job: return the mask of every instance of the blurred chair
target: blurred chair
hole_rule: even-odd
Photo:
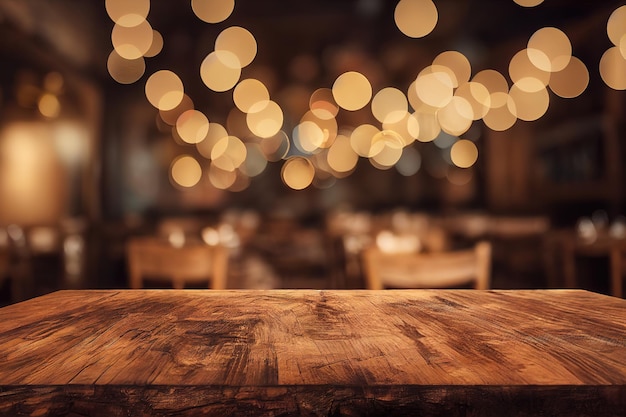
[[[195,284],[207,282],[210,289],[225,289],[227,284],[228,260],[229,254],[228,249],[222,246],[211,246],[201,243],[186,244],[182,246],[174,246],[166,240],[153,237],[134,237],[128,241],[127,246],[128,264],[131,288],[138,289],[144,287],[144,278],[169,282],[175,290],[185,288],[186,284]]]
[[[610,287],[611,295],[616,297],[623,298],[624,294],[623,290],[624,278],[626,275],[626,241],[620,241],[620,244],[616,244],[611,250],[610,256],[611,272],[611,282]]]
[[[479,241],[473,248],[438,252],[405,252],[401,253],[385,252],[376,246],[369,247],[363,252],[364,270],[367,289],[402,288],[447,288],[473,284],[473,288],[482,290],[490,288],[491,270],[491,243],[484,241]]]

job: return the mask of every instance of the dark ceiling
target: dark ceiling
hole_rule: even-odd
[[[390,42],[410,42],[419,47],[435,52],[471,44],[489,50],[508,41],[525,40],[536,30],[544,26],[557,26],[569,34],[575,26],[593,19],[606,20],[611,12],[623,3],[619,1],[588,1],[548,0],[534,8],[524,8],[509,0],[435,0],[439,15],[437,27],[430,35],[420,39],[409,39],[398,31],[393,22],[393,11],[397,2],[389,0],[236,0],[234,13],[227,21],[213,25],[202,22],[193,15],[189,1],[171,0],[153,0],[148,18],[153,27],[164,35],[166,46],[162,54],[165,60],[168,55],[176,56],[176,51],[167,50],[169,45],[174,48],[186,44],[206,41],[222,29],[231,25],[244,26],[254,33],[259,42],[259,60],[268,56],[281,63],[301,51],[317,52],[331,44],[359,41],[367,48],[375,48]],[[0,26],[21,33],[24,37],[56,52],[57,56],[84,71],[101,76],[106,75],[106,59],[111,49],[110,34],[113,24],[106,13],[103,0],[3,0],[0,4]],[[9,46],[4,35],[5,48]]]
[[[215,38],[223,28],[234,25],[243,26],[253,33],[258,43],[258,53],[255,61],[241,77],[261,73],[274,82],[277,91],[290,83],[294,75],[290,66],[294,58],[303,55],[316,57],[320,69],[315,79],[309,80],[310,88],[329,87],[337,75],[324,69],[329,54],[351,51],[377,65],[392,57],[397,61],[394,73],[385,75],[375,89],[391,84],[405,87],[437,54],[446,50],[458,50],[470,57],[473,72],[509,59],[522,48],[533,33],[544,26],[555,26],[565,31],[572,41],[574,56],[592,55],[587,63],[590,72],[597,72],[598,55],[610,46],[605,28],[608,17],[623,2],[617,1],[587,1],[547,0],[534,8],[524,8],[509,0],[435,0],[440,18],[433,32],[424,38],[412,39],[402,34],[394,24],[393,15],[397,0],[236,0],[234,12],[226,21],[216,24],[203,23],[193,14],[189,0],[152,0],[148,22],[164,36],[164,48],[158,56],[147,59],[146,75],[137,83],[135,91],[139,91],[149,74],[160,69],[171,69],[179,74],[191,91],[204,91],[198,72],[199,63],[212,49]],[[78,71],[108,91],[130,89],[113,81],[107,72],[106,62],[112,46],[110,37],[113,23],[107,14],[103,0],[1,0],[0,5],[0,55],[5,63],[33,60],[52,69]],[[497,69],[506,73],[506,66]]]

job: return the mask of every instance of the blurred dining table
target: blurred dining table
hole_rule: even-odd
[[[608,281],[610,294],[616,297],[623,297],[623,280],[626,273],[626,236],[618,236],[611,233],[607,230],[594,231],[587,235],[573,228],[551,231],[545,238],[546,257],[550,257],[547,261],[552,269],[552,276],[559,274],[558,268],[560,264],[563,280],[562,285],[566,288],[579,288],[583,285],[580,280],[580,273],[577,267],[578,260],[585,258],[599,258],[606,259],[609,269]],[[552,285],[558,285],[556,279],[552,278]],[[593,279],[600,279],[594,275]]]
[[[234,415],[259,416],[405,416],[409,415],[484,416],[571,415],[582,416],[622,416],[626,407],[626,300],[580,290],[328,290],[63,290],[0,309],[0,415],[23,416],[159,416]]]

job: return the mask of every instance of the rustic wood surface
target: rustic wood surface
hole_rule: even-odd
[[[0,309],[0,415],[100,415],[104,416],[183,415],[261,415],[265,416],[414,415],[543,415],[624,416],[626,412],[626,300],[577,290],[511,291],[441,290],[353,291],[283,290],[261,291],[163,290],[111,290],[107,291],[61,291]]]

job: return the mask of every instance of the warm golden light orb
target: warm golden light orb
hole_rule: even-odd
[[[462,168],[468,168],[475,164],[478,158],[478,150],[476,146],[471,140],[461,139],[454,143],[450,150],[450,156],[452,161],[457,167]]]
[[[111,38],[113,46],[117,53],[122,57],[126,59],[138,59],[148,52],[153,42],[153,30],[150,24],[144,20],[137,25],[131,27],[127,27],[117,24],[112,28]]]
[[[223,30],[217,37],[215,44],[215,51],[227,51],[235,55],[238,59],[238,64],[242,68],[248,66],[255,58],[257,51],[257,45],[256,40],[252,34],[245,28],[237,26],[233,26]]]
[[[359,156],[352,148],[350,142],[350,138],[342,134],[339,134],[328,151],[327,156],[327,162],[331,168],[335,171],[342,173],[350,172],[356,167],[359,157]]]
[[[542,70],[538,68],[530,61],[528,53],[525,48],[514,55],[509,64],[509,75],[512,82],[517,84],[520,89],[531,91],[535,86],[534,80],[540,80],[543,86],[546,87],[550,80],[551,72]],[[524,81],[529,79],[531,79],[528,83]]]
[[[617,47],[611,47],[605,52],[601,58],[599,66],[601,78],[610,88],[617,90],[626,90],[626,60],[622,55],[620,49]]]
[[[230,90],[236,85],[240,78],[241,74],[241,68],[238,57],[230,51],[212,51],[202,62],[200,68],[200,72],[201,78],[205,85],[210,89],[217,92],[222,92]]]
[[[543,3],[544,0],[514,0],[515,3],[521,6],[526,7],[533,7],[537,6],[542,3]]]
[[[380,131],[377,127],[369,124],[362,124],[353,130],[350,136],[350,141],[352,149],[360,156],[365,157],[371,157],[382,151],[385,145],[382,141],[375,141],[374,139]]]
[[[281,171],[281,176],[284,183],[289,187],[295,190],[301,190],[307,188],[312,182],[315,176],[315,168],[309,160],[303,157],[290,157],[283,165]]]
[[[105,7],[108,14],[112,21],[121,26],[128,27],[136,26],[146,20],[150,9],[150,0],[135,0],[131,1],[125,0],[105,0]]]
[[[445,51],[436,56],[432,63],[434,67],[440,66],[448,68],[454,74],[453,87],[456,88],[461,84],[469,81],[471,74],[471,64],[467,57],[458,51]]]
[[[150,47],[144,54],[145,57],[154,57],[160,53],[163,47],[163,37],[159,31],[153,29],[152,43],[151,43]]]
[[[175,127],[181,139],[185,142],[191,144],[197,144],[205,139],[209,130],[209,120],[203,113],[197,110],[187,110],[178,117]]]
[[[194,109],[194,104],[191,98],[187,94],[183,94],[183,97],[181,101],[177,106],[172,109],[168,110],[159,110],[159,114],[162,120],[167,124],[171,126],[174,126],[180,115],[186,111]]]
[[[382,123],[383,130],[390,130],[396,132],[402,138],[403,146],[407,146],[414,142],[418,136],[420,131],[419,127],[419,123],[416,117],[412,114],[407,111],[404,114],[402,118],[396,122],[390,123],[388,122]]]
[[[107,69],[111,77],[120,84],[131,84],[139,80],[145,72],[145,61],[143,57],[140,57],[136,59],[129,60],[122,57],[114,50],[110,54],[107,61]]]
[[[311,95],[309,102],[309,108],[315,115],[317,117],[321,119],[330,119],[335,117],[339,111],[339,107],[335,101],[333,95],[332,90],[328,88],[321,88],[314,91]]]
[[[261,138],[268,138],[277,134],[283,126],[284,117],[282,109],[276,102],[269,100],[266,106],[259,111],[252,113],[248,113],[246,116],[246,123],[251,132]]]
[[[454,90],[454,81],[451,76],[449,71],[443,71],[440,67],[436,68],[430,66],[421,71],[417,77],[414,84],[418,98],[427,105],[438,108],[442,108],[450,102],[453,96]]]
[[[471,104],[465,98],[458,96],[454,96],[448,104],[437,112],[437,119],[443,131],[454,136],[458,136],[466,132],[471,126],[474,114]]]
[[[572,46],[570,40],[564,32],[554,27],[546,27],[536,31],[529,39],[526,50],[530,61],[541,70],[549,72],[555,72],[563,70],[570,61],[572,54]]]
[[[238,138],[234,136],[227,136],[227,137],[220,139],[213,147],[211,154],[212,165],[226,171],[233,171],[240,167],[244,162],[247,156],[247,149],[244,143]]]
[[[203,157],[207,159],[211,159],[213,147],[221,140],[228,137],[229,135],[225,127],[218,123],[210,122],[207,134],[203,141],[196,143],[196,148]]]
[[[455,96],[458,97],[464,98],[471,107],[472,111],[472,120],[478,120],[485,116],[491,107],[491,96],[488,89],[482,84],[471,81],[462,84],[455,90]]]
[[[438,120],[436,113],[415,112],[412,116],[417,120],[419,127],[419,133],[416,139],[420,142],[429,142],[434,140],[438,136],[441,131],[441,127]]]
[[[329,148],[337,136],[338,128],[337,120],[334,118],[319,118],[314,111],[308,111],[300,118],[300,123],[307,122],[311,122],[318,126],[322,133],[321,140],[312,142],[312,144],[316,149],[323,148]]]
[[[229,171],[220,169],[219,167],[212,163],[209,168],[208,178],[210,182],[215,188],[223,190],[229,189],[237,180],[237,170]]]
[[[564,98],[572,98],[580,96],[586,89],[589,83],[590,77],[589,72],[586,66],[581,60],[576,57],[572,57],[567,67],[559,72],[552,73],[549,84],[550,89],[557,95]]]
[[[436,25],[438,20],[438,12],[436,7],[432,0],[400,0],[395,7],[394,16],[395,23],[400,31],[405,35],[412,38],[420,38],[425,36],[432,32]]]
[[[507,80],[502,74],[495,70],[491,69],[487,69],[479,72],[472,78],[473,82],[481,84],[489,91],[489,104],[491,108],[501,107],[507,103],[509,87]]]
[[[400,121],[406,114],[408,110],[408,100],[404,93],[398,89],[393,87],[388,87],[379,91],[372,100],[371,105],[372,113],[376,119],[382,123],[394,123]]]
[[[336,103],[342,108],[349,111],[356,111],[366,106],[372,97],[372,88],[368,79],[361,73],[354,71],[350,71],[342,74],[336,79],[333,85],[332,90],[333,97]]]
[[[44,116],[48,118],[54,118],[58,117],[61,111],[61,105],[57,96],[53,94],[49,93],[45,93],[39,98],[38,103],[38,109],[40,113]]]
[[[239,82],[233,91],[233,100],[235,104],[242,112],[246,113],[251,112],[254,108],[254,111],[260,111],[268,104],[270,97],[267,87],[260,81],[256,79],[246,79]]]
[[[612,12],[607,22],[607,34],[611,42],[616,46],[620,46],[623,37],[626,33],[626,5],[619,7]]]
[[[173,109],[180,104],[184,96],[184,90],[183,83],[177,75],[171,71],[167,70],[160,70],[150,76],[147,81],[145,87],[145,92],[149,102],[155,107],[160,110],[169,110]]]
[[[294,143],[300,151],[311,154],[317,151],[325,141],[325,133],[319,125],[312,121],[305,120],[294,127],[292,137]]]
[[[516,84],[511,87],[509,95],[512,100],[509,104],[514,103],[513,107],[509,108],[512,114],[515,114],[518,119],[526,121],[533,121],[537,120],[547,112],[549,105],[549,94],[543,83],[539,80],[535,79],[535,87],[528,89],[528,81],[523,89]]]
[[[495,131],[505,131],[512,127],[517,122],[517,111],[515,108],[515,103],[508,93],[502,92],[497,92],[491,95],[495,102],[503,104],[496,106],[492,106],[489,110],[487,114],[483,117],[483,121],[487,127]]]
[[[233,12],[235,4],[235,0],[191,0],[192,10],[200,20],[209,23],[218,23],[227,19]]]
[[[187,188],[192,187],[198,183],[202,176],[202,170],[200,165],[196,159],[188,155],[184,155],[175,159],[172,164],[170,171],[173,182],[178,185]]]
[[[370,158],[370,163],[377,168],[382,170],[388,169],[392,167],[399,161],[401,157],[403,152],[402,148],[399,148],[395,146],[390,146],[386,144],[381,151],[375,155]],[[386,136],[390,131],[384,131],[380,134]],[[383,139],[384,142],[387,143],[387,139]]]

